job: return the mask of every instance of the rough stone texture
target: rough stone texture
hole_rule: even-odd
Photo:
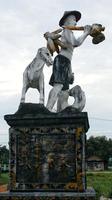
[[[86,185],[85,162],[85,149],[86,133],[89,127],[87,113],[82,113],[76,112],[76,110],[70,107],[59,113],[52,113],[48,111],[45,107],[40,104],[21,104],[18,110],[15,114],[11,115],[6,115],[5,119],[10,126],[9,133],[10,157],[10,183],[9,188],[13,195],[17,193],[17,199],[21,199],[23,198],[18,195],[23,194],[24,198],[23,199],[26,199],[26,194],[29,194],[28,199],[32,198],[35,199],[34,196],[37,195],[36,199],[63,199],[72,199],[79,198],[79,194],[89,196],[94,196],[94,192],[86,191]],[[14,198],[11,196],[11,200]]]
[[[86,186],[85,177],[84,161],[85,151],[83,147],[85,140],[84,135],[81,128],[68,128],[64,126],[61,128],[54,127],[24,128],[10,128],[10,143],[11,147],[10,158],[10,175],[11,179],[10,186],[10,190],[31,190],[44,189],[44,190],[51,189],[49,190],[56,189],[60,190],[65,189],[67,190],[70,189],[81,191],[85,190]]]
[[[9,115],[5,115],[5,117],[4,118],[11,127],[38,127],[43,126],[55,126],[55,125],[59,127],[63,125],[63,124],[66,126],[83,127],[85,134],[88,130],[89,126],[88,117],[86,112],[78,112],[77,109],[74,108],[70,106],[66,108],[62,111],[58,113],[55,113],[51,112],[41,104],[23,103],[21,103],[18,110],[15,114]]]
[[[81,200],[81,199],[86,200],[86,199],[90,200],[94,199],[95,195],[95,191],[93,189],[89,189],[84,192],[77,192],[79,193],[75,192],[27,192],[29,193],[25,192],[14,192],[0,193],[0,200],[76,200],[74,199]]]

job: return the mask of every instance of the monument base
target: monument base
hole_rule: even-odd
[[[26,103],[20,105],[18,110],[15,114],[11,115],[5,115],[5,119],[10,127],[9,132],[10,166],[10,181],[9,188],[10,192],[0,194],[0,200],[48,200],[61,199],[65,200],[84,199],[91,199],[95,197],[95,191],[92,189],[87,189],[86,176],[85,152],[86,140],[86,133],[89,127],[88,117],[86,112],[77,112],[77,110],[71,107],[66,108],[66,109],[59,113],[53,113],[47,110],[43,105],[39,104],[30,104]]]
[[[90,188],[91,189],[88,189],[84,192],[77,192],[79,193],[75,192],[10,192],[0,193],[0,200],[76,200],[74,199],[78,200],[82,199],[87,200],[85,199],[91,200],[95,198],[95,193],[94,189]]]

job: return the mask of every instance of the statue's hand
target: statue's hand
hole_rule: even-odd
[[[92,26],[88,25],[84,26],[84,32],[85,32],[89,35],[91,32]]]
[[[58,34],[52,32],[50,33],[51,32],[46,32],[44,35],[44,36],[47,40],[49,38],[53,40],[59,39],[61,36],[62,35]]]

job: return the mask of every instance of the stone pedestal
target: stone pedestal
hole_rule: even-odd
[[[0,200],[94,200],[95,196],[95,191],[92,189],[88,189],[84,192],[62,192],[64,191],[58,192],[53,191],[55,192],[53,192],[49,191],[51,192],[46,191],[40,192],[36,191],[38,192],[12,192],[4,193],[0,193]]]
[[[6,115],[5,119],[10,126],[9,133],[10,159],[10,191],[12,196],[15,194],[24,194],[23,196],[27,195],[28,200],[28,195],[40,200],[41,199],[75,199],[81,197],[93,196],[93,198],[95,194],[92,190],[88,191],[86,187],[85,159],[85,151],[86,133],[89,127],[87,113],[85,112],[78,113],[73,108],[69,107],[63,111],[59,113],[52,113],[47,110],[44,106],[35,104],[22,104],[19,109],[15,114],[11,115]]]

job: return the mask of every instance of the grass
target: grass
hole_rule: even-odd
[[[1,173],[0,176],[0,185],[3,185],[8,184],[9,180],[9,174],[7,173]]]
[[[112,171],[108,172],[110,171],[105,171],[103,172],[87,172],[87,183],[88,187],[93,187],[95,189],[96,193],[96,198],[99,199],[99,197],[103,195],[104,196],[110,198],[112,198]],[[8,173],[2,173],[0,176],[0,185],[8,184],[9,180],[9,176]]]
[[[87,175],[87,185],[93,187],[95,189],[96,193],[96,196],[98,200],[99,198],[99,197],[103,195],[104,196],[110,198],[112,198],[112,172],[108,172],[108,171],[106,172],[94,172],[96,173],[88,172]]]

